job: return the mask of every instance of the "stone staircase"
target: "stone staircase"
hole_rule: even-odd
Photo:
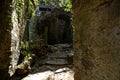
[[[73,75],[74,75],[74,71],[72,70],[73,66],[73,54],[74,54],[72,46],[69,44],[58,44],[54,45],[49,45],[48,48],[48,54],[44,57],[41,58],[37,56],[35,59],[35,63],[31,66],[31,70],[29,74],[27,75],[29,76],[23,77],[23,79],[20,78],[22,77],[17,76],[17,77],[10,80],[74,80]]]
[[[68,60],[68,55],[71,53],[73,53],[73,51],[70,45],[66,44],[57,44],[59,45],[56,45],[52,46],[54,45],[50,46],[50,47],[52,51],[53,52],[48,53],[47,57],[44,62],[44,64],[51,65],[69,65]],[[67,50],[68,49],[70,50]]]
[[[73,55],[74,53],[71,45],[67,44],[59,44],[55,45],[49,45],[50,51],[47,55],[46,58],[42,59],[44,60],[40,59],[37,59],[38,62],[36,62],[37,64],[33,66],[32,65],[32,69],[31,74],[33,75],[28,75],[28,76],[22,79],[23,80],[74,80],[73,76],[74,74],[73,70],[72,69],[73,66],[71,61],[70,63],[69,60],[69,56],[74,56]],[[71,57],[70,58],[72,59]],[[39,61],[40,60],[42,61]]]

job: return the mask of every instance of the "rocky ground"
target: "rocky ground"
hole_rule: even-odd
[[[41,57],[37,57],[36,56],[35,61],[31,67],[31,69],[28,75],[24,76],[26,75],[20,76],[22,75],[15,75],[9,80],[74,80],[73,75],[74,77],[74,71],[72,70],[73,66],[73,54],[74,54],[73,50],[72,45],[68,44],[57,44],[55,45],[50,45],[48,46],[49,48],[48,54],[44,57],[40,58]]]

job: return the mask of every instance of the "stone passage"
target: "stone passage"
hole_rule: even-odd
[[[22,80],[74,80],[73,76],[74,74],[73,69],[72,71],[73,63],[73,59],[72,61],[73,57],[72,59],[74,53],[73,50],[72,45],[68,44],[57,44],[55,45],[49,45],[48,48],[48,54],[44,57],[36,57],[35,62],[33,65],[32,67],[31,65],[31,70],[28,76],[24,77],[23,78]],[[19,80],[21,79],[11,79],[14,80]]]
[[[73,54],[73,52],[72,48],[69,48],[73,46],[66,44],[56,44],[58,45],[50,46],[51,50],[50,48],[51,52],[47,55],[47,57],[44,64],[49,65],[57,65],[55,66],[59,65],[57,66],[61,65],[59,66],[64,65],[69,65],[70,62],[68,60],[70,59],[68,59],[71,54]],[[72,60],[71,63],[72,65]]]
[[[42,60],[38,59],[35,61],[37,61],[35,65],[32,68],[32,72],[30,73],[33,73],[27,76],[28,77],[23,78],[23,80],[74,80],[73,77],[74,72],[73,72],[71,68],[72,68],[72,59],[70,64],[69,58],[71,57],[68,57],[73,55],[73,50],[71,45],[65,44],[58,44],[56,45],[51,45],[47,46],[49,47],[49,51],[48,49],[49,52],[45,58],[46,59],[40,59]]]

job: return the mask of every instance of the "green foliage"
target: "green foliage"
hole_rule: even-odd
[[[33,55],[31,51],[30,52],[30,48],[28,42],[25,42],[21,41],[20,44],[20,48],[21,54],[25,57],[29,57]]]
[[[43,2],[47,5],[51,5],[64,8],[64,10],[68,12],[69,10],[70,12],[72,7],[71,0],[40,0]]]
[[[28,42],[25,42],[21,41],[20,44],[20,49],[21,53],[23,56],[27,56],[30,52]]]
[[[20,48],[21,54],[25,57],[30,57],[34,55],[33,53],[32,55],[31,47],[29,46],[29,42],[25,41],[27,42],[21,41],[20,44]],[[33,45],[32,47],[34,47]]]
[[[22,7],[24,4],[24,0],[17,0],[16,3],[15,7],[17,12],[19,13],[20,12]]]
[[[25,10],[25,17],[28,19],[30,19],[32,15],[33,12],[34,14],[35,7],[34,9],[33,3],[29,0],[17,0],[16,3],[15,7],[16,11],[18,14],[19,15],[22,11],[23,15]],[[34,2],[37,6],[39,4],[39,0],[34,0]]]
[[[70,0],[61,0],[59,3],[60,8],[61,7],[64,7],[64,10],[68,12],[69,11],[71,11],[72,5]]]
[[[20,69],[27,69],[25,68],[26,66],[26,65],[30,67],[30,63],[33,58],[34,56],[35,58],[35,54],[33,54],[30,50],[28,43],[28,42],[21,41],[20,44],[21,51],[20,49],[21,53],[22,57],[23,56],[22,62],[16,67]]]

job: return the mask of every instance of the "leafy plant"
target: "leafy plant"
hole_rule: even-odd
[[[70,0],[61,0],[59,3],[60,8],[61,7],[64,7],[64,10],[67,12],[71,11],[72,5]]]

